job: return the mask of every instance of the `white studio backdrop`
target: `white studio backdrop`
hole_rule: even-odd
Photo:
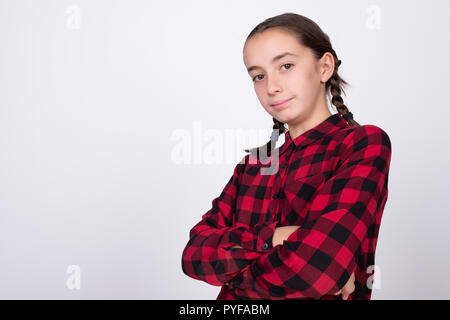
[[[316,21],[328,35],[342,64],[339,72],[349,84],[344,101],[360,124],[377,124],[389,134],[393,147],[389,183],[389,195],[382,219],[375,261],[381,287],[373,289],[372,299],[450,299],[450,275],[448,190],[450,154],[448,147],[450,108],[447,96],[450,48],[447,32],[450,28],[448,1],[323,1],[319,4],[315,1],[97,1],[0,0],[0,299],[215,299],[221,289],[190,278],[181,271],[181,255],[193,226],[210,207],[212,199],[218,196],[232,174],[234,166],[244,155],[243,149],[265,143],[270,135],[272,119],[259,104],[243,62],[242,51],[244,42],[251,29],[266,18],[287,12],[302,14]],[[251,140],[242,139],[246,132],[258,132]]]

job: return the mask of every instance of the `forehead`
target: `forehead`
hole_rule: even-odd
[[[251,65],[256,65],[260,66],[269,65],[273,57],[274,57],[284,52],[290,52],[294,54],[301,55],[305,53],[306,48],[300,44],[294,35],[286,31],[275,28],[273,28],[264,31],[264,32],[257,34],[250,38],[245,45],[243,53],[244,57],[244,62],[247,67]]]

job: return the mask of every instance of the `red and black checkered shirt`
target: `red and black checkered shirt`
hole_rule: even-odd
[[[374,125],[349,126],[339,113],[335,113],[319,124],[292,140],[288,132],[285,133],[285,141],[281,146],[268,153],[269,161],[248,154],[235,166],[234,173],[219,196],[212,200],[212,207],[190,231],[190,238],[182,254],[182,269],[186,275],[213,285],[222,287],[217,299],[341,299],[335,295],[347,282],[354,271],[355,275],[355,291],[349,296],[348,300],[370,300],[375,264],[375,252],[381,219],[388,193],[388,177],[391,154],[391,142],[386,132]],[[291,225],[301,226],[280,245],[271,246],[275,227]]]

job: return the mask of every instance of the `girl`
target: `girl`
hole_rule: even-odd
[[[371,279],[378,233],[388,191],[388,176],[391,154],[391,142],[385,131],[374,125],[359,125],[342,101],[341,92],[346,83],[337,73],[341,63],[331,45],[329,38],[314,21],[298,14],[286,13],[265,20],[252,30],[245,43],[243,53],[245,65],[253,82],[256,94],[262,106],[273,117],[273,134],[267,144],[250,150],[236,166],[232,176],[220,195],[212,201],[212,207],[190,231],[190,238],[182,254],[182,269],[187,276],[221,287],[218,299],[371,299]],[[338,112],[330,113],[327,102],[328,93]],[[280,133],[284,133],[285,141],[280,148],[274,148]]]

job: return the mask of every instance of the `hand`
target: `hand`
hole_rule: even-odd
[[[283,244],[283,241],[287,239],[293,232],[297,230],[301,226],[297,226],[293,225],[294,226],[286,226],[275,228],[275,229],[272,241],[273,247],[274,247],[279,244]],[[235,245],[230,248],[242,248],[242,247],[238,245]]]
[[[337,295],[342,293],[342,296],[343,300],[347,300],[348,296],[355,290],[355,283],[354,285],[355,280],[355,276],[354,271],[343,288],[337,292],[332,295]]]
[[[299,228],[301,227],[299,226],[283,226],[285,227],[280,227],[276,228],[273,237],[273,241],[272,239],[273,246],[275,246],[279,244],[283,244],[283,241],[287,239],[293,232]],[[238,245],[235,245],[230,248],[242,248],[242,247]],[[230,284],[228,282],[224,284],[226,285]]]
[[[273,247],[277,245],[282,245],[285,240],[294,232],[301,226],[297,226],[293,225],[294,226],[286,226],[275,228],[275,230],[272,241]]]

